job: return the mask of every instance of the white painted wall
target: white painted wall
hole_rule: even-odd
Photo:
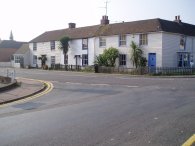
[[[94,63],[94,39],[96,38],[88,38],[88,50],[82,50],[82,39],[77,39],[73,40],[70,42],[70,46],[68,54],[69,58],[68,56],[68,64],[72,65],[76,65],[76,60],[75,55],[80,55],[82,58],[82,54],[88,54],[88,65],[93,65]],[[81,57],[78,65],[82,65],[82,59]]]
[[[106,40],[106,46],[104,47],[99,47],[99,37],[89,38],[88,39],[88,50],[82,50],[82,39],[75,39],[70,41],[70,47],[68,53],[68,64],[71,65],[76,65],[76,62],[75,55],[79,55],[82,57],[82,54],[88,54],[88,64],[93,66],[96,56],[103,53],[104,49],[111,47],[113,47],[118,48],[119,52],[119,53],[128,55],[127,56],[127,66],[125,66],[129,68],[133,67],[131,62],[130,59],[130,54],[131,50],[130,45],[132,40],[133,41],[139,45],[139,34],[127,34],[126,42],[126,46],[119,46],[119,35],[107,36],[105,36]],[[148,33],[148,45],[143,46],[139,46],[143,49],[144,53],[144,56],[148,59],[148,54],[151,53],[156,53],[156,66],[159,67],[176,67],[177,65],[177,52],[182,50],[180,48],[179,44],[180,40],[180,36],[179,34],[167,33],[163,32],[160,32],[156,33]],[[57,40],[55,43],[56,45],[55,50],[51,50],[50,47],[50,42],[45,42],[37,43],[37,50],[33,52],[33,44],[31,43],[29,44],[30,50],[30,54],[31,66],[35,67],[36,66],[33,62],[33,54],[38,56],[39,57],[42,55],[47,54],[47,60],[46,64],[50,67],[51,63],[51,56],[55,56],[56,57],[56,61],[54,62],[62,64],[64,63],[64,56],[62,51],[58,49],[59,42]],[[189,37],[188,35],[186,42],[186,51],[190,52],[193,56],[195,62],[195,37]],[[78,65],[82,65],[82,59],[81,57]],[[41,62],[42,61],[38,60],[38,66],[41,67]],[[117,62],[118,64],[118,59]]]
[[[37,43],[37,50],[34,51],[33,48],[33,43],[30,43],[29,45],[30,51],[31,65],[32,67],[36,67],[35,63],[34,65],[33,62],[33,55],[37,55],[35,56],[40,57],[42,55],[47,55],[47,59],[46,63],[50,68],[51,64],[51,56],[55,56],[56,60],[55,59],[56,64],[59,63],[61,63],[62,65],[63,61],[62,54],[63,54],[61,50],[58,48],[59,44],[59,43],[57,40],[55,43],[55,50],[51,50],[50,46],[50,42],[43,42]],[[37,60],[38,67],[41,67],[41,60]]]
[[[180,48],[180,40],[181,36],[180,34],[166,33],[164,31],[163,36],[163,43],[162,56],[163,60],[162,61],[162,65],[165,67],[177,67],[177,52],[188,52],[192,54],[195,61],[195,49],[194,42],[195,37],[186,36],[186,46],[185,50],[181,49]]]
[[[126,46],[119,46],[119,35],[110,36],[106,36],[106,47],[99,47],[99,38],[98,36],[95,40],[95,56],[97,56],[100,54],[102,54],[104,49],[106,48],[113,47],[118,48],[120,54],[126,54],[127,56],[127,66],[125,66],[129,68],[133,67],[133,66],[130,60],[131,47],[130,46],[131,42],[134,41],[138,46],[139,44],[139,34],[127,34],[126,37]],[[156,61],[157,66],[162,66],[162,33],[149,33],[148,36],[148,45],[142,46],[140,46],[144,52],[144,56],[148,59],[148,53],[156,53],[156,55],[157,63]],[[116,65],[118,66],[117,63]]]

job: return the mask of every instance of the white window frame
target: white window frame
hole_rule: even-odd
[[[119,36],[119,46],[126,46],[126,35],[124,34],[120,35]]]
[[[33,42],[33,51],[36,51],[37,49],[37,43],[35,42]]]
[[[35,55],[33,55],[33,64],[37,64],[37,56]]]
[[[50,46],[51,50],[55,50],[55,41],[50,41]]]
[[[106,47],[106,38],[104,37],[99,37],[99,47]]]
[[[88,64],[88,54],[82,54],[82,66],[87,66]]]
[[[15,63],[20,63],[22,58],[24,57],[20,56],[15,56]]]
[[[119,66],[126,66],[127,62],[127,55],[125,54],[119,54]]]
[[[82,39],[82,48],[83,50],[87,50],[88,48],[88,39],[86,38],[84,39]]]
[[[51,56],[51,64],[55,64],[56,62],[56,57],[55,56]]]
[[[148,45],[148,34],[140,34],[139,37],[139,42],[140,46],[144,45]]]

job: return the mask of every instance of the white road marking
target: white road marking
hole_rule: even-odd
[[[88,83],[74,82],[65,82],[65,84],[79,85],[85,85],[98,86],[118,86],[132,88],[137,88],[140,86],[135,86],[131,85],[133,86],[129,85],[120,85],[114,84],[116,85],[106,84],[94,84]]]

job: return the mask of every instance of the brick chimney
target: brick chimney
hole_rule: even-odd
[[[105,25],[109,24],[108,16],[104,15],[103,17],[102,15],[101,24],[101,25]]]
[[[179,23],[183,22],[180,20],[180,15],[176,16],[175,15],[175,20],[174,21],[178,23]]]
[[[76,23],[68,23],[70,29],[75,28],[76,28]]]

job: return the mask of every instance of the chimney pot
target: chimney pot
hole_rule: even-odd
[[[180,20],[180,15],[178,15],[178,20]]]
[[[70,29],[71,28],[76,28],[76,23],[68,23]]]
[[[104,25],[109,24],[108,16],[104,15],[103,17],[102,15],[101,24]]]

